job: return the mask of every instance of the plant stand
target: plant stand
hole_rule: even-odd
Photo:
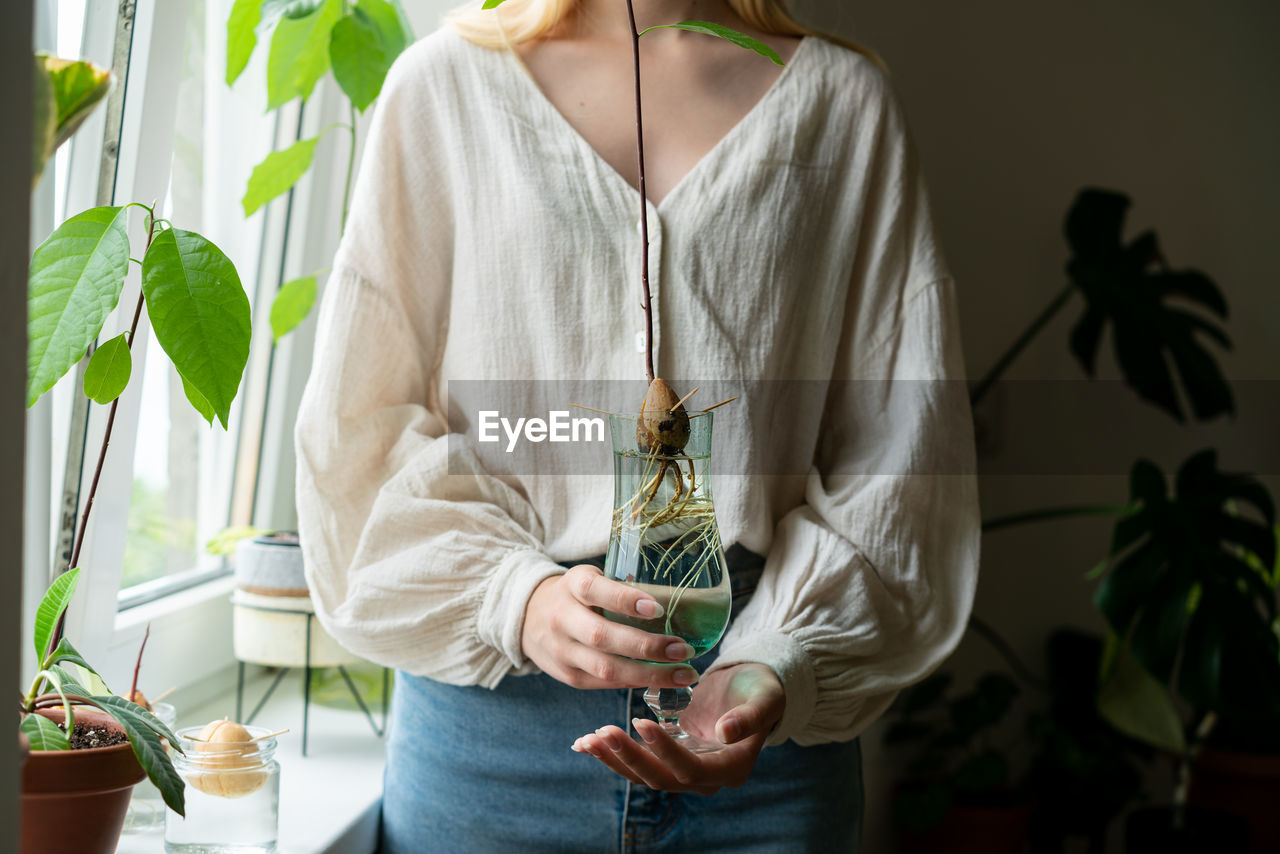
[[[336,667],[374,733],[379,737],[384,735],[388,718],[390,671],[382,667],[381,723],[377,722],[345,666],[361,660],[341,649],[315,620],[315,612],[309,597],[259,596],[238,589],[232,596],[235,625],[235,653],[239,661],[236,697],[236,720],[245,725],[250,725],[289,671],[303,669],[302,756],[307,756],[309,712],[312,672],[317,669]],[[243,717],[245,686],[245,666],[250,663],[279,668],[278,672],[247,718]]]

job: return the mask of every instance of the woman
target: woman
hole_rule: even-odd
[[[642,38],[654,347],[662,375],[822,389],[812,404],[788,407],[783,437],[758,416],[776,405],[750,398],[719,414],[717,448],[755,461],[782,443],[806,463],[787,477],[723,476],[716,485],[718,519],[735,585],[734,620],[701,678],[686,720],[725,749],[694,757],[664,737],[646,716],[635,688],[688,684],[696,675],[679,640],[605,622],[599,608],[650,616],[656,602],[602,576],[590,562],[607,544],[612,485],[609,477],[490,474],[465,430],[476,417],[446,395],[445,383],[467,380],[635,380],[640,368],[639,243],[629,26],[623,0],[511,0],[495,12],[459,11],[446,28],[409,48],[389,74],[368,140],[349,222],[322,304],[315,360],[297,423],[299,525],[321,622],[352,651],[398,670],[384,805],[385,851],[856,851],[862,804],[857,734],[886,709],[897,691],[928,673],[956,644],[971,605],[977,562],[977,505],[952,284],[932,231],[925,192],[898,105],[876,63],[859,52],[807,34],[771,0],[638,0],[639,28],[690,19],[717,21],[766,41],[788,62],[783,70],[724,41],[663,29]]]

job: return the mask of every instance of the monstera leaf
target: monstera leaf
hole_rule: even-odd
[[[1111,550],[1112,567],[1097,589],[1094,602],[1143,668],[1166,685],[1175,685],[1180,694],[1196,708],[1244,720],[1280,715],[1280,642],[1271,628],[1277,616],[1276,590],[1267,568],[1276,560],[1275,510],[1264,484],[1249,476],[1218,471],[1216,453],[1207,449],[1188,459],[1177,472],[1174,495],[1168,495],[1164,476],[1153,463],[1140,459],[1131,471],[1131,500],[1138,509],[1116,523]]]
[[[1066,268],[1071,279],[1087,301],[1087,310],[1071,331],[1071,349],[1088,374],[1092,377],[1105,326],[1110,323],[1117,362],[1128,384],[1141,396],[1182,422],[1185,418],[1178,392],[1179,384],[1195,418],[1203,420],[1234,411],[1230,389],[1202,338],[1211,339],[1224,349],[1232,347],[1229,337],[1211,317],[1226,318],[1227,305],[1219,289],[1207,276],[1194,270],[1171,271],[1163,261],[1154,232],[1144,232],[1126,246],[1121,242],[1124,220],[1130,201],[1124,194],[1088,188],[1080,193],[1068,214],[1065,230],[1073,255]]]

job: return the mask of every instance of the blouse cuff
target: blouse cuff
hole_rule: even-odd
[[[524,655],[521,642],[525,610],[532,592],[544,579],[565,572],[564,568],[538,549],[520,549],[510,553],[500,562],[489,578],[477,614],[476,632],[481,641],[500,652],[505,658],[501,672],[490,673],[481,683],[491,688],[496,686],[506,672],[513,668],[518,673],[531,671],[533,666]]]
[[[812,661],[802,645],[791,636],[777,632],[753,632],[735,642],[732,649],[722,654],[710,669],[714,670],[740,663],[761,663],[771,668],[779,678],[786,698],[784,714],[766,740],[766,746],[779,745],[803,730],[812,717],[817,697],[817,679]]]

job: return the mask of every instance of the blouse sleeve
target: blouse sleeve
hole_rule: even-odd
[[[449,435],[440,399],[438,373],[449,314],[453,220],[445,122],[449,111],[434,109],[428,63],[414,60],[421,43],[402,55],[388,77],[370,129],[346,231],[321,302],[312,371],[304,392],[295,429],[298,525],[308,580],[321,624],[346,648],[377,663],[454,684],[496,685],[507,673],[532,670],[519,645],[525,606],[538,582],[563,570],[544,552],[541,521],[522,492],[485,472],[462,435]]]
[[[887,708],[899,690],[924,677],[950,653],[964,631],[976,586],[979,546],[979,520],[972,431],[952,283],[934,239],[925,189],[897,103],[889,98],[862,228],[864,241],[856,260],[832,382],[829,387],[815,460],[806,482],[805,501],[779,520],[760,582],[752,598],[726,634],[716,668],[743,662],[763,662],[776,672],[785,688],[786,712],[767,742],[810,744],[853,739]]]

